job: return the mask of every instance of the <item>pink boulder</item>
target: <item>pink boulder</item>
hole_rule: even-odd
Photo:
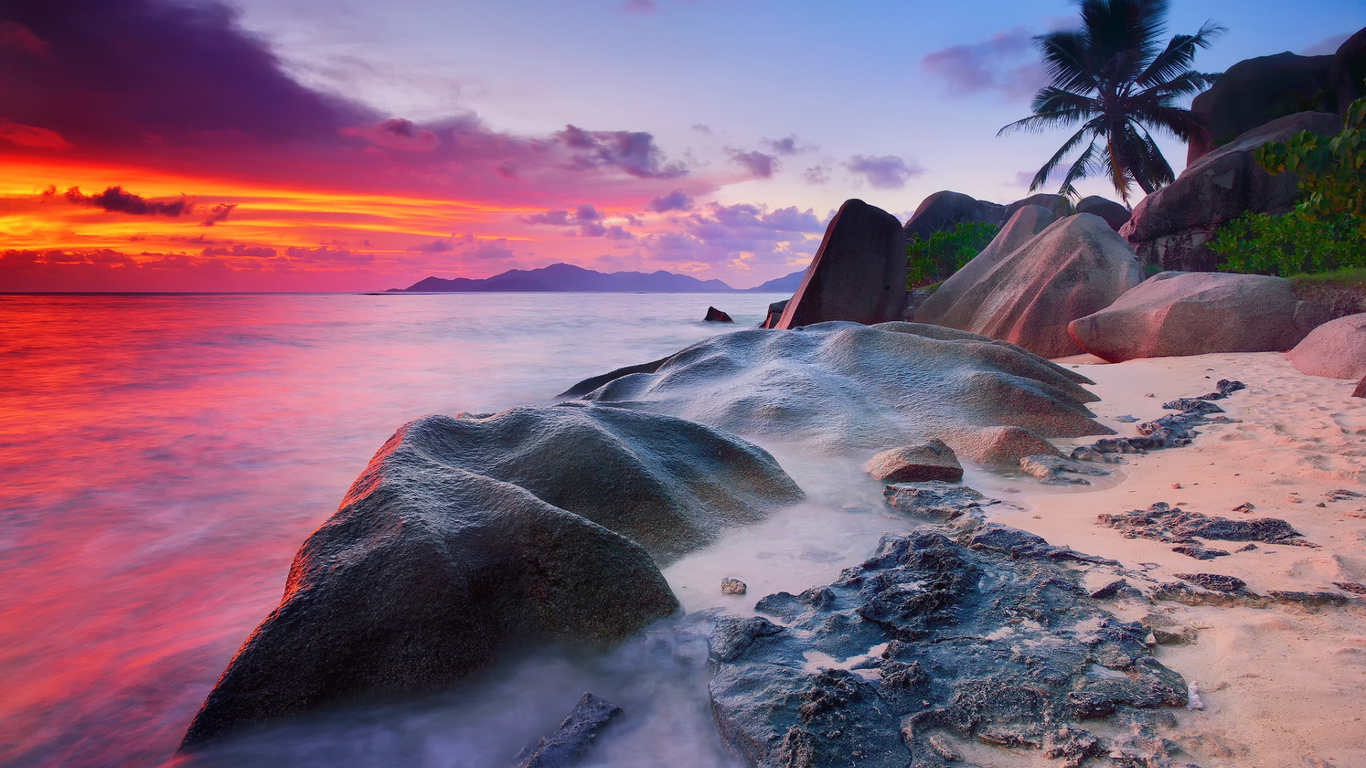
[[[1317,327],[1289,352],[1287,357],[1297,370],[1310,375],[1333,378],[1356,379],[1366,375],[1366,312],[1336,319]]]
[[[1106,308],[1072,322],[1068,328],[1072,337],[1083,350],[1113,363],[1136,358],[1193,355],[1224,352],[1250,352],[1286,350],[1300,342],[1315,324],[1315,311],[1294,296],[1290,281],[1278,277],[1239,274],[1163,272],[1148,279]]]

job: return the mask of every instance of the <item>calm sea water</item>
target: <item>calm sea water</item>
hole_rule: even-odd
[[[157,765],[166,761],[213,682],[244,638],[279,600],[289,563],[302,540],[329,515],[374,451],[404,422],[426,414],[497,410],[513,404],[544,402],[583,377],[662,356],[719,331],[699,318],[716,303],[744,327],[756,326],[774,295],[465,294],[438,296],[290,295],[196,296],[0,296],[0,765]],[[649,744],[686,744],[692,765],[727,765],[698,692],[705,646],[686,625],[654,632],[604,658],[553,652],[493,671],[472,686],[421,702],[394,702],[281,727],[203,755],[196,762],[226,765],[500,765],[559,721],[590,684],[662,716],[633,718],[595,754],[606,764],[650,764]]]

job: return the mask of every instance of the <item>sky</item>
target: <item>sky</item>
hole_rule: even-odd
[[[365,291],[407,286],[425,277],[478,277],[565,262],[603,271],[659,269],[749,287],[805,267],[838,205],[856,196],[905,220],[925,196],[945,188],[1004,204],[1026,196],[1030,177],[1066,137],[1061,133],[996,135],[1001,126],[1029,114],[1030,97],[1046,80],[1030,38],[1074,25],[1078,7],[1064,0],[919,2],[915,0],[480,0],[0,0],[0,291]],[[1287,51],[1321,55],[1366,24],[1366,0],[1173,0],[1167,34],[1192,33],[1210,19],[1228,30],[1194,62],[1201,71],[1218,72],[1243,59]],[[1185,146],[1169,140],[1162,145],[1175,170],[1184,167]],[[1116,195],[1100,181],[1081,184],[1082,194]]]

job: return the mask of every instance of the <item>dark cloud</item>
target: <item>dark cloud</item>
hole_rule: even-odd
[[[138,195],[126,192],[119,186],[113,186],[96,195],[90,196],[82,194],[77,186],[69,189],[62,195],[67,201],[75,204],[101,208],[107,211],[134,215],[178,217],[193,210],[193,205],[185,197],[173,202],[162,202],[150,201]]]
[[[431,151],[437,148],[441,142],[434,132],[420,127],[410,120],[394,118],[382,121],[376,125],[344,128],[340,131],[342,135],[360,137],[378,146],[407,151]]]
[[[573,212],[560,209],[518,217],[520,221],[530,224],[540,224],[558,226],[569,226],[590,224],[600,222],[605,216],[593,204],[580,204]]]
[[[676,190],[668,194],[654,198],[647,207],[651,210],[661,213],[673,210],[690,210],[693,205],[693,200],[682,191]]]
[[[875,189],[902,189],[909,179],[925,171],[913,162],[908,164],[904,159],[893,155],[871,157],[856,155],[844,164],[852,172],[863,175]]]
[[[571,151],[572,158],[570,166],[576,170],[610,168],[616,168],[638,178],[674,178],[687,174],[687,169],[679,164],[666,162],[661,151],[654,143],[652,135],[646,132],[624,131],[587,131],[568,124],[565,130],[555,134],[555,139]]]
[[[605,230],[604,234],[607,239],[615,241],[630,241],[636,239],[634,234],[625,230],[621,225],[612,225]]]
[[[39,38],[24,24],[13,21],[0,22],[0,48],[7,49],[35,56],[46,56],[49,51],[49,46],[46,42]]]
[[[292,262],[312,264],[353,265],[374,262],[374,254],[355,252],[347,248],[324,244],[311,248],[292,246],[286,249],[286,254]]]
[[[204,248],[201,254],[207,257],[271,258],[278,256],[276,249],[263,246],[255,246],[238,243],[230,247],[222,246],[213,246]]]
[[[1047,75],[1033,50],[1032,33],[1022,27],[1016,27],[979,42],[953,46],[929,53],[921,59],[921,67],[945,81],[947,95],[964,96],[987,91],[995,91],[1012,99],[1031,96],[1048,81]]]
[[[210,210],[209,215],[200,225],[208,227],[227,220],[230,215],[239,205],[235,203],[215,204]]]
[[[777,154],[786,156],[793,155],[806,149],[799,146],[797,138],[794,134],[784,138],[775,140],[769,139],[763,139],[762,143],[767,147]]]
[[[746,152],[728,148],[727,151],[733,163],[746,169],[753,178],[767,179],[772,177],[777,167],[778,162],[776,157],[757,151]]]

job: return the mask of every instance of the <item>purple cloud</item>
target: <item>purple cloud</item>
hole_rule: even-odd
[[[808,184],[821,185],[828,183],[829,179],[829,167],[818,165],[808,168],[803,174],[803,178]]]
[[[539,224],[557,226],[585,225],[598,223],[604,218],[604,214],[593,205],[585,203],[578,206],[575,211],[571,212],[567,210],[550,210],[540,213],[518,217],[520,221],[530,224]]]
[[[777,167],[777,157],[757,151],[745,152],[735,149],[728,148],[727,151],[733,163],[746,169],[753,178],[760,179],[767,179],[772,177]]]
[[[608,168],[617,168],[632,176],[639,178],[675,178],[687,174],[687,169],[680,164],[666,162],[661,151],[654,143],[652,134],[644,132],[622,131],[587,131],[569,124],[565,130],[555,134],[555,139],[572,152],[571,168],[578,170]]]
[[[277,257],[277,251],[273,248],[262,246],[255,246],[238,243],[230,247],[222,246],[212,246],[204,248],[200,254],[207,257],[226,257],[255,258],[260,259]]]
[[[767,139],[762,140],[763,144],[777,154],[787,156],[793,155],[806,149],[799,146],[795,134],[784,138],[775,140]]]
[[[441,142],[434,132],[421,128],[410,120],[396,118],[382,121],[375,125],[343,128],[340,133],[345,136],[354,136],[362,138],[377,146],[406,151],[431,151],[437,148]]]
[[[1010,98],[1029,97],[1048,82],[1047,74],[1033,51],[1033,35],[1023,27],[1015,27],[978,42],[953,46],[929,53],[921,59],[921,66],[945,81],[947,95],[964,96],[993,90]]]
[[[690,210],[693,205],[693,200],[686,194],[678,189],[666,195],[654,198],[647,207],[656,212],[663,213],[672,210]]]
[[[125,192],[121,186],[113,186],[96,195],[91,196],[83,195],[77,187],[69,188],[63,196],[67,201],[74,204],[101,208],[107,211],[133,215],[178,217],[192,210],[194,206],[185,197],[173,202],[160,202],[150,201],[136,194]]]
[[[844,164],[853,173],[862,174],[875,189],[901,189],[911,177],[922,174],[925,170],[913,162],[909,164],[901,158],[893,155],[872,157],[857,155]]]
[[[349,249],[326,244],[311,248],[293,246],[286,249],[286,253],[290,260],[294,262],[325,264],[357,264],[374,262],[374,254],[355,252]]]
[[[627,0],[623,7],[624,11],[629,14],[652,14],[658,12],[658,5],[652,0]]]
[[[428,242],[419,244],[406,249],[411,252],[417,252],[433,254],[438,253],[446,253],[452,251],[453,247],[449,239],[441,238]]]

